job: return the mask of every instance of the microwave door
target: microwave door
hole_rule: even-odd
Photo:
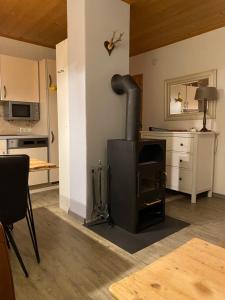
[[[29,103],[25,104],[27,103],[22,104],[16,103],[12,103],[11,108],[11,113],[12,119],[17,120],[15,119],[20,120],[20,119],[24,120],[30,120],[31,118],[31,107]]]

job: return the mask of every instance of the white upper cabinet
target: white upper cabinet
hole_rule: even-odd
[[[3,55],[0,56],[1,84],[1,100],[8,101],[38,102],[39,102],[39,89],[38,66],[38,61],[21,58]]]

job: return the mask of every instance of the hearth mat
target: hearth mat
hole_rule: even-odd
[[[140,232],[135,234],[130,233],[123,229],[119,227],[114,225],[113,227],[107,224],[103,224],[92,226],[83,225],[87,227],[92,231],[126,251],[133,254],[151,245],[184,228],[190,225],[190,224],[180,220],[167,216],[166,215],[165,221],[155,225],[151,226]]]

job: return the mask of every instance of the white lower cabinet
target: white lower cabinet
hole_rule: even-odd
[[[142,131],[141,136],[142,139],[159,139],[166,140],[166,159],[167,181],[167,188],[170,189],[190,194],[192,203],[196,203],[196,194],[204,192],[208,192],[211,197],[212,192],[214,160],[215,136],[217,135],[213,132],[176,132]]]

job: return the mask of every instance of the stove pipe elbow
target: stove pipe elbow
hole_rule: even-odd
[[[116,94],[121,95],[125,93],[127,94],[127,98],[126,121],[126,140],[128,140],[133,141],[138,139],[139,132],[140,126],[140,111],[141,95],[141,91],[140,89],[134,80],[130,75],[128,75],[122,76],[117,74],[112,77],[111,84],[113,90]]]

